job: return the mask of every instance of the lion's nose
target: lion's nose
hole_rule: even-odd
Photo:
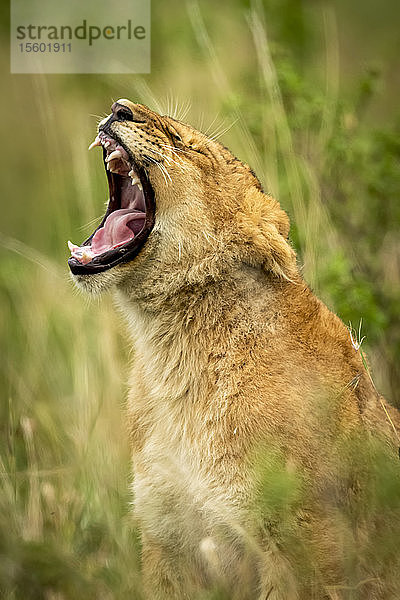
[[[123,121],[140,122],[144,122],[143,116],[139,110],[134,110],[141,105],[136,105],[132,104],[133,109],[125,105],[115,101],[111,108],[112,112],[110,119],[110,123],[114,121]]]
[[[111,114],[99,123],[99,131],[108,131],[110,126],[113,122],[123,122],[146,123],[146,114],[142,105],[133,103],[126,100],[120,100],[112,104],[111,110]]]

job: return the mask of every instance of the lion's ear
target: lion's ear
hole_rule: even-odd
[[[240,243],[245,252],[245,256],[253,264],[259,264],[266,270],[286,279],[292,279],[297,270],[295,253],[287,239],[290,227],[289,218],[275,199],[254,188],[250,188],[244,197],[241,208],[237,214],[237,224],[240,237]]]

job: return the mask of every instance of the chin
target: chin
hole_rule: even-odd
[[[95,275],[90,275],[74,274],[71,270],[71,277],[75,285],[84,293],[94,297],[112,289],[119,284],[119,283],[124,277],[125,273],[117,267],[111,271],[99,273]]]

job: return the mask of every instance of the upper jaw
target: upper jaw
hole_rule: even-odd
[[[141,186],[139,175],[135,172],[136,162],[133,158],[131,153],[119,139],[119,138],[101,129],[95,139],[89,147],[89,150],[96,146],[103,146],[103,158],[106,170],[123,175],[129,175],[132,180],[132,185],[137,184]]]

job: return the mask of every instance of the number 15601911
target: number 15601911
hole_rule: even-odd
[[[34,42],[25,42],[19,44],[20,51],[28,53],[31,52],[37,53],[39,52],[43,53],[47,52],[51,53],[52,52],[56,53],[60,52],[62,53],[71,52],[72,44],[70,43],[57,43],[59,42],[50,43],[40,42],[42,43]]]

